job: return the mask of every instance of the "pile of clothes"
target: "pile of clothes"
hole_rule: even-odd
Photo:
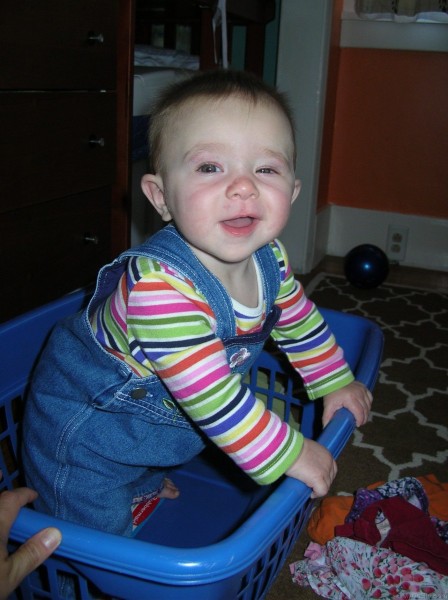
[[[390,482],[359,489],[353,497],[339,496],[324,499],[319,508],[314,511],[309,522],[308,533],[312,541],[305,551],[305,559],[290,565],[293,581],[304,588],[309,586],[320,596],[337,600],[357,600],[363,598],[396,598],[402,600],[448,598],[448,484],[441,484],[434,475],[420,478],[407,477]]]

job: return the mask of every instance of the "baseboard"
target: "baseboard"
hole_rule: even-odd
[[[408,233],[404,258],[398,263],[407,266],[444,271],[448,271],[448,220],[386,212],[358,209],[336,206],[330,206],[317,214],[314,263],[316,264],[326,255],[338,256],[343,257],[355,246],[366,243],[374,244],[388,253],[390,260],[394,260],[387,247],[389,225],[406,229]]]

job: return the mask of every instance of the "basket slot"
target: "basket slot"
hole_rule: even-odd
[[[241,587],[236,598],[238,600],[258,600],[264,597],[292,549],[304,525],[308,519],[313,503],[309,500],[294,516],[281,533],[260,558],[244,576],[241,583]]]
[[[66,600],[67,597],[76,598],[76,600],[91,600],[94,598],[105,598],[98,589],[84,578],[80,577],[78,572],[70,567],[68,563],[53,557],[34,571],[25,579],[20,587],[20,592],[11,596],[13,600],[24,598],[28,598],[36,600],[42,600],[46,598],[53,600]],[[10,552],[14,552],[17,548],[17,544],[10,544],[8,548]]]
[[[303,416],[303,407],[310,402],[301,399],[305,395],[300,377],[282,364],[283,356],[272,356],[270,361],[266,361],[264,356],[261,356],[259,360],[255,363],[246,379],[246,381],[250,386],[253,393],[271,410],[295,429],[300,430],[300,426]]]
[[[0,483],[0,491],[6,489],[11,489],[20,485],[20,468],[17,454],[18,442],[18,429],[22,414],[22,398],[16,397],[11,401],[0,407],[0,468],[3,473],[3,477]]]

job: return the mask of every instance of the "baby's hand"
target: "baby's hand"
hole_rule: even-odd
[[[300,480],[313,490],[311,497],[315,498],[323,496],[327,494],[337,472],[337,465],[329,451],[317,442],[305,438],[303,447],[299,456],[290,468],[286,471],[286,475]]]
[[[355,381],[336,391],[329,394],[324,397],[324,408],[322,421],[324,428],[337,410],[343,407],[347,408],[354,416],[358,427],[366,423],[368,419],[373,398],[371,392],[360,382]]]

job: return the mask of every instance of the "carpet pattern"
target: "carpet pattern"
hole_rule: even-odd
[[[446,480],[448,460],[448,295],[440,293],[385,284],[373,290],[361,290],[353,287],[342,277],[323,275],[309,287],[308,293],[316,304],[367,317],[379,324],[385,336],[385,348],[378,382],[375,388],[371,419],[366,425],[355,432],[352,445],[356,449],[356,461],[368,465],[368,473],[378,475],[377,479],[390,480],[409,475],[415,476],[433,473],[441,480]],[[348,480],[346,492],[353,492]]]
[[[370,421],[356,432],[338,460],[338,473],[329,495],[351,494],[359,488],[381,481],[390,481],[397,478],[433,474],[441,481],[447,482],[448,475],[448,294],[388,284],[369,290],[355,288],[342,277],[320,273],[306,287],[308,296],[319,306],[366,317],[378,323],[385,335],[385,345],[379,378],[374,391],[374,399]],[[297,596],[303,599],[319,597],[309,589],[299,588],[292,584],[288,564],[303,558],[303,551],[309,540],[304,532],[267,596],[267,600],[288,600]]]

